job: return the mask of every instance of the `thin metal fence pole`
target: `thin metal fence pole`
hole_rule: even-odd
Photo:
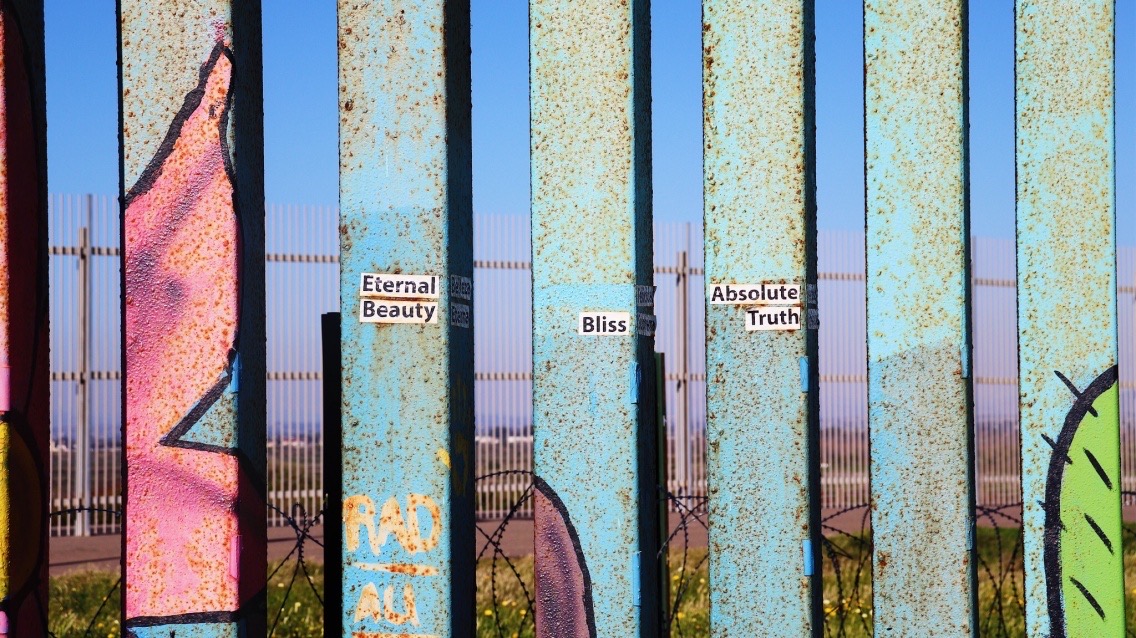
[[[78,359],[76,397],[76,441],[74,498],[78,507],[90,507],[90,457],[91,453],[88,408],[89,357],[90,300],[91,296],[90,265],[90,212],[89,197],[84,200],[87,204],[87,222],[79,230],[77,325],[76,351]],[[89,518],[86,512],[78,512],[75,517],[75,536],[89,536]]]
[[[976,284],[981,251],[981,246],[975,244],[971,237],[967,286],[971,292],[970,301],[969,329],[974,345],[975,355],[971,362],[973,387],[974,407],[976,408],[985,395],[986,390],[978,383],[985,369],[981,364],[985,362],[977,346],[982,343],[984,336],[975,332],[976,318],[981,316],[982,307]],[[973,437],[975,441],[976,456],[973,461],[975,468],[975,484],[973,488],[977,504],[991,502],[990,477],[994,476],[997,459],[992,464],[984,452],[990,449],[993,438],[988,423],[982,417],[983,413],[975,411],[973,418]]]
[[[676,356],[677,387],[676,432],[679,450],[676,459],[678,467],[677,473],[679,480],[675,491],[680,495],[688,495],[692,492],[691,485],[690,435],[689,420],[689,395],[688,391],[689,379],[688,347],[689,339],[688,268],[688,252],[684,250],[678,253],[676,261],[677,266],[676,311],[676,335],[675,340]]]

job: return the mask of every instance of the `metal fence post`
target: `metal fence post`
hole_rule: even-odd
[[[670,472],[668,470],[669,463],[666,398],[666,375],[665,354],[657,351],[654,355],[655,374],[653,380],[655,388],[656,454],[657,461],[655,466],[658,489],[663,492],[668,490]],[[670,602],[671,594],[669,560],[669,551],[660,551],[658,557],[658,578],[659,614],[664,623],[669,616],[671,608]],[[658,547],[667,548],[670,533],[669,524],[669,498],[658,498],[657,515],[660,523],[657,527]]]
[[[817,403],[818,360],[815,306],[816,260],[813,51],[813,9],[810,0],[749,2],[703,0],[704,185],[707,416],[711,629],[713,636],[821,636]]]
[[[972,513],[973,501],[969,364],[966,62],[966,4],[964,0],[867,0],[864,5],[867,198],[867,280],[868,388],[875,632],[879,635],[908,635],[920,628],[934,628],[937,636],[976,635]]]
[[[0,249],[0,637],[47,636],[47,567],[49,463],[48,242],[43,3],[32,0],[0,0]]]
[[[326,504],[339,504],[343,502],[342,479],[342,425],[341,402],[342,390],[341,367],[341,315],[337,312],[321,314],[322,393],[324,398],[322,411],[324,440],[323,457],[323,484]],[[335,593],[343,590],[343,562],[334,558],[343,551],[343,532],[342,517],[332,514],[333,508],[327,506],[324,517],[324,554],[325,558],[324,601],[324,636],[339,636],[343,634],[343,623],[344,597]]]
[[[694,493],[691,478],[689,406],[689,393],[690,373],[688,356],[689,332],[689,275],[688,250],[678,252],[677,259],[676,322],[676,373],[677,371],[675,422],[677,444],[676,449],[675,493],[680,496],[689,496]]]
[[[90,196],[87,196],[87,224],[79,229],[77,293],[77,337],[75,346],[78,356],[78,368],[76,372],[77,397],[76,401],[75,438],[73,442],[75,450],[75,467],[74,500],[80,508],[91,507],[90,470],[90,435],[88,405],[89,375],[89,336],[91,293],[90,266]],[[90,517],[88,512],[80,511],[75,516],[74,535],[87,536],[90,532],[89,525]]]
[[[650,17],[648,0],[531,0],[529,5],[533,272],[533,395],[536,633],[543,638],[570,638],[594,636],[657,636],[657,600],[651,595],[657,579],[656,487],[653,474],[655,436],[652,376],[654,341],[650,135]]]
[[[263,635],[265,631],[266,521],[265,488],[265,310],[260,5],[257,0],[123,0],[119,1],[123,240],[125,480],[123,613],[125,634],[139,638],[176,635]]]
[[[368,3],[340,0],[338,7],[339,58],[342,395],[342,503],[329,503],[331,515],[343,518],[343,635],[426,635],[442,637],[474,636],[474,587],[473,374],[470,26],[467,0],[382,0]]]
[[[1110,0],[1019,0],[1016,4],[1016,114],[1018,330],[1026,616],[1029,636],[1125,636],[1125,599],[1123,583],[1117,346],[1114,96],[1114,3]]]

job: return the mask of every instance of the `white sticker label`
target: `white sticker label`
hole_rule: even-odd
[[[630,312],[596,312],[587,311],[579,313],[578,330],[579,335],[598,336],[630,335],[632,326]]]
[[[763,304],[800,305],[803,297],[802,286],[793,284],[762,283],[764,284],[716,284],[711,287],[710,296],[710,304]]]
[[[437,302],[383,300],[379,299],[364,299],[360,301],[359,321],[363,323],[393,323],[432,324],[437,323],[438,306]]]
[[[470,306],[465,304],[454,302],[450,302],[450,309],[451,325],[457,327],[468,329],[470,317]]]
[[[472,278],[458,275],[450,275],[450,294],[451,298],[472,301]]]
[[[654,305],[655,286],[649,286],[635,285],[637,305],[639,307],[646,307]]]
[[[796,307],[759,306],[745,309],[745,323],[747,331],[782,330],[794,331],[801,328],[801,309]]]
[[[644,337],[654,336],[657,325],[656,315],[639,313],[636,318],[636,333],[640,336],[646,336]]]
[[[379,297],[393,299],[437,299],[439,295],[438,277],[433,275],[413,275],[378,273],[362,273],[360,283],[360,297]]]

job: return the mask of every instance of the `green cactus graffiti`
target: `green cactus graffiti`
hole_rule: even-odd
[[[1044,437],[1053,449],[1045,491],[1044,565],[1051,638],[1064,638],[1084,636],[1124,636],[1125,626],[1121,533],[1119,435],[1119,400],[1117,367],[1112,367],[1080,391],[1060,372],[1055,373],[1077,397],[1056,440]]]

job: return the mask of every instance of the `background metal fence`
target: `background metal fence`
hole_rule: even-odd
[[[113,198],[57,195],[51,198],[52,425],[51,488],[53,510],[87,507],[118,509],[120,502],[120,360],[119,210]],[[319,316],[338,309],[338,221],[335,207],[267,206],[268,447],[269,501],[285,510],[296,502],[312,513],[321,509],[323,444]],[[477,215],[475,221],[476,475],[532,468],[530,220],[524,216]],[[866,386],[864,240],[860,232],[820,232],[822,503],[828,509],[868,502],[868,450]],[[677,495],[705,496],[705,393],[702,243],[700,223],[657,223],[655,228],[656,348],[666,355],[669,491]],[[1013,240],[973,238],[972,255],[977,486],[979,504],[995,507],[1020,501]],[[1120,248],[1118,259],[1123,472],[1125,490],[1136,490],[1136,347],[1132,313],[1136,302],[1136,248]],[[524,474],[503,474],[478,482],[479,517],[503,517],[527,486]],[[95,512],[53,519],[52,535],[83,535],[118,531],[113,515]],[[269,524],[284,525],[283,516],[271,511]]]

